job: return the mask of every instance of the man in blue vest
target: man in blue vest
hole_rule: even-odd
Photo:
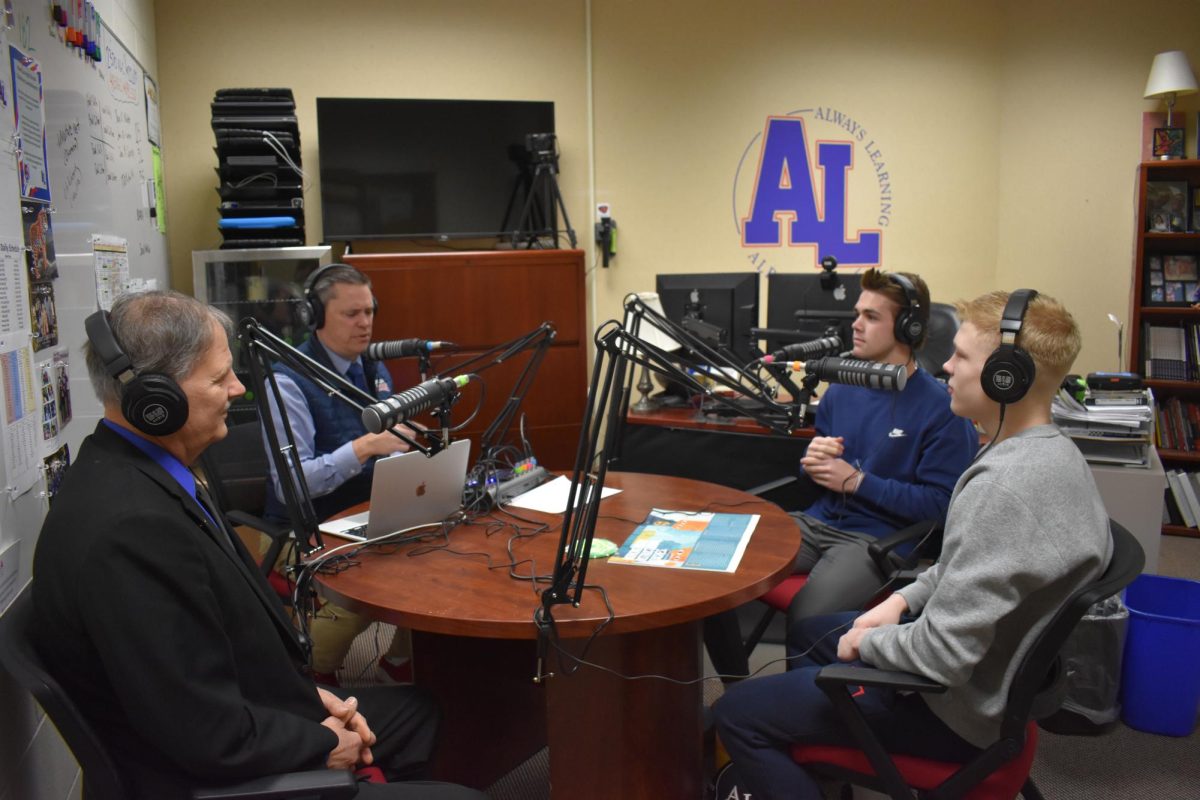
[[[375,459],[409,449],[407,443],[390,432],[368,433],[357,410],[334,398],[308,378],[283,364],[275,367],[279,390],[317,517],[322,520],[369,499]],[[363,358],[371,339],[377,305],[368,277],[347,264],[332,264],[318,269],[308,280],[305,293],[314,334],[296,349],[381,400],[394,394],[392,379],[384,364]],[[336,672],[354,639],[371,621],[350,611],[325,605],[312,622],[313,672],[318,682],[337,686]],[[379,666],[398,682],[411,680],[407,632],[399,632]],[[288,520],[273,460],[269,459],[271,469],[266,516],[275,521]],[[281,415],[274,409],[276,433],[283,438]],[[411,437],[413,431],[405,426],[399,427]]]

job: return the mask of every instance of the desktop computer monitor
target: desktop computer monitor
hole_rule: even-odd
[[[728,350],[744,363],[757,357],[749,330],[758,324],[759,280],[756,272],[723,273],[657,274],[656,287],[666,317],[689,330],[711,346]]]
[[[775,273],[768,276],[767,328],[773,331],[792,331],[792,336],[774,335],[767,337],[767,352],[771,352],[786,344],[809,341],[823,336],[834,327],[843,341],[843,351],[852,349],[851,326],[855,318],[854,309],[861,293],[860,276],[856,273],[842,275],[826,273],[796,274]]]

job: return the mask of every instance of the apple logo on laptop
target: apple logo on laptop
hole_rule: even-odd
[[[417,496],[423,496],[426,492],[426,483],[422,482],[416,488],[415,492]]]

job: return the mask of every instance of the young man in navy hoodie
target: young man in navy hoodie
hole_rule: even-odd
[[[947,388],[918,366],[914,354],[926,341],[930,308],[929,289],[917,274],[871,269],[862,274],[862,293],[855,307],[852,349],[853,358],[905,366],[908,378],[903,392],[844,385],[830,385],[821,397],[815,421],[816,434],[801,461],[802,471],[825,492],[805,511],[792,514],[804,533],[795,571],[810,574],[806,585],[794,598],[788,614],[789,628],[801,618],[862,607],[879,589],[887,577],[881,574],[866,550],[871,542],[919,521],[944,519],[953,486],[977,450],[978,437],[971,423],[952,414]]]

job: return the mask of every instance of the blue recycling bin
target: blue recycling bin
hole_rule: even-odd
[[[1195,728],[1200,707],[1200,581],[1189,580],[1153,575],[1141,575],[1127,588],[1125,602],[1130,614],[1122,674],[1122,718],[1127,725],[1140,731],[1176,736],[1188,736]]]

